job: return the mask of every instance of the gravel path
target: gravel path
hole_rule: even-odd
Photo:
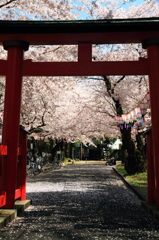
[[[129,240],[133,239],[138,240],[142,239],[146,240],[159,239],[159,223],[156,219],[140,206],[140,201],[132,191],[128,189],[113,171],[110,166],[100,165],[73,165],[54,171],[54,170],[28,179],[27,188],[27,199],[32,199],[32,205],[18,218],[0,232],[0,239],[21,240],[34,240],[38,239],[47,240],[60,240],[64,239],[71,240],[90,240],[94,239],[99,240],[124,240]]]

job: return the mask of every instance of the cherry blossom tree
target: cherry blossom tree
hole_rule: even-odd
[[[102,76],[91,79],[87,77],[80,78],[70,77],[25,77],[23,81],[23,95],[21,113],[21,123],[26,126],[32,132],[38,132],[44,136],[48,135],[57,138],[64,138],[70,141],[76,141],[79,139],[86,143],[92,137],[104,137],[105,135],[113,137],[121,134],[116,124],[115,116],[124,113],[130,112],[143,98],[148,89],[148,81],[146,76]],[[154,0],[150,1],[146,0],[139,6],[132,5],[127,9],[124,8],[127,1],[117,1],[113,0],[109,1],[101,0],[96,1],[90,0],[73,1],[69,0],[53,1],[44,0],[40,1],[11,0],[9,1],[1,1],[1,19],[6,20],[14,19],[19,20],[57,20],[90,19],[132,18],[155,17],[159,15],[159,8],[158,3]],[[140,44],[121,44],[116,45],[93,45],[93,61],[131,60],[138,60],[139,57],[146,57],[146,53],[142,48]],[[25,58],[35,61],[75,61],[77,58],[77,46],[30,46],[29,51],[25,53]],[[1,59],[6,59],[6,52],[0,49]]]
[[[104,111],[113,118],[117,115],[121,115],[125,113],[128,113],[140,103],[143,99],[145,95],[148,91],[148,81],[147,77],[143,76],[124,76],[116,77],[106,76],[102,76],[99,78],[93,78],[96,80],[96,84],[103,85],[105,88],[105,92],[107,100],[112,108],[112,111]],[[96,1],[90,1],[89,8],[86,4],[86,1],[82,1],[85,5],[85,11],[89,11],[92,18],[106,18],[119,18],[123,18],[144,17],[151,17],[158,16],[159,12],[159,7],[156,1],[146,1],[138,7],[132,5],[128,10],[122,9],[114,11],[112,9],[114,8],[109,9],[110,5],[103,7],[105,6]],[[94,46],[94,54],[93,59],[96,61],[100,61],[105,60],[109,61],[118,60],[138,60],[139,56],[140,57],[146,58],[146,53],[142,48],[140,44],[121,44],[123,45],[118,45]],[[122,129],[121,131],[123,142],[123,149],[128,151],[129,162],[126,168],[128,171],[132,173],[144,170],[144,164],[138,164],[137,161],[142,158],[141,154],[137,154],[134,143],[131,138],[130,131]],[[102,7],[103,11],[100,11]],[[101,83],[103,79],[104,83]],[[99,11],[101,13],[99,16]],[[98,90],[99,93],[99,87]]]
[[[35,1],[30,0],[26,1],[24,0],[18,1],[20,0],[2,0],[0,5],[1,11],[0,18],[4,20],[12,20],[10,19],[22,20],[69,20],[76,17],[77,13],[71,13],[74,8],[74,7],[70,0],[61,0],[57,1],[41,0],[42,1],[34,0]]]

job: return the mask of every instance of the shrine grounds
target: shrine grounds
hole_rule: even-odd
[[[116,240],[114,239],[123,240],[152,240],[159,239],[159,220],[156,219],[141,206],[141,201],[135,193],[130,188],[126,186],[118,175],[113,171],[111,166],[101,165],[95,165],[70,165],[57,170],[52,170],[27,179],[27,199],[32,199],[32,205],[28,208],[16,219],[0,231],[0,239],[21,240],[30,240],[34,239],[51,240],[60,240],[64,239],[69,240]]]

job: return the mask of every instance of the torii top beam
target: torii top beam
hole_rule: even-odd
[[[77,44],[80,42],[89,42],[93,44],[101,44],[134,43],[141,43],[143,39],[151,38],[155,38],[159,37],[159,18],[135,18],[131,19],[115,19],[93,20],[52,21],[8,21],[0,20],[0,43],[1,43],[7,40],[11,40],[16,39],[26,41],[30,43],[30,45],[38,45],[73,44]]]

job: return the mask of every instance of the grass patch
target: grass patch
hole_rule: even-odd
[[[141,173],[133,175],[129,175],[127,176],[128,180],[132,181],[133,182],[137,182],[141,184],[142,186],[142,184],[146,184],[147,182],[147,173],[145,172],[143,173]]]
[[[131,183],[131,185],[135,187],[135,189],[136,189],[140,192],[145,193],[143,194],[147,194],[147,172],[139,173],[140,174],[128,175],[128,174],[124,168],[124,164],[119,164],[121,165],[116,166],[117,171],[124,176],[127,181]]]
[[[140,189],[142,192],[146,193],[147,191],[147,173],[145,172],[143,173],[141,173],[133,175],[129,175],[125,178],[130,182],[132,183],[130,184],[132,184],[136,187]]]
[[[115,167],[119,173],[123,175],[123,176],[127,176],[128,174],[126,170],[124,168],[124,164],[120,164]]]

